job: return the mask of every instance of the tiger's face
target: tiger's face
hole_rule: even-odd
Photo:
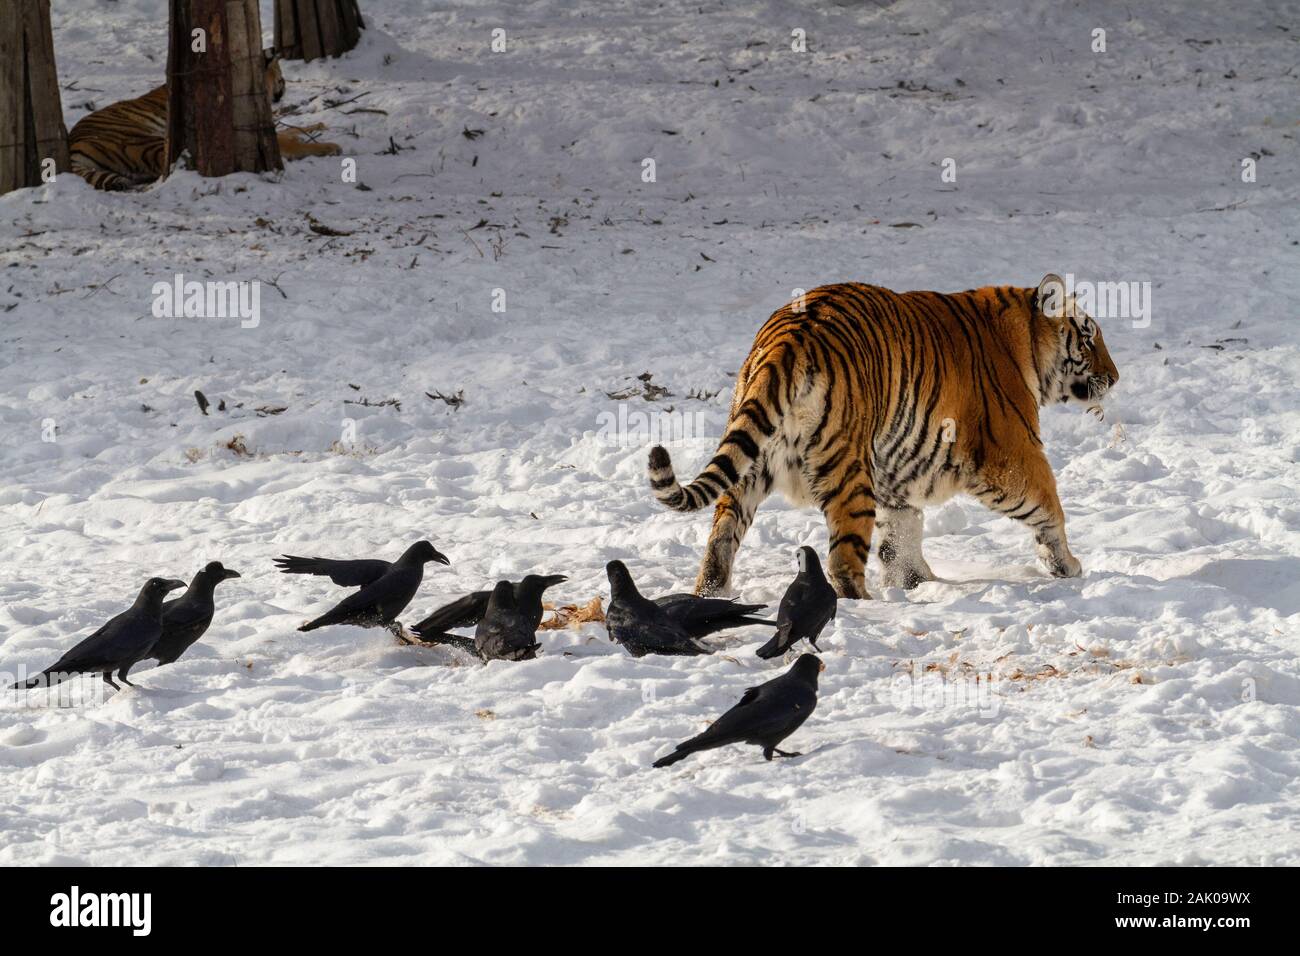
[[[264,74],[267,93],[272,103],[276,103],[283,97],[285,90],[285,83],[280,65],[280,55],[270,48],[263,49],[264,67]]]
[[[1050,376],[1050,385],[1044,397],[1045,402],[1075,403],[1085,405],[1091,410],[1099,409],[1101,400],[1118,379],[1119,373],[1106,347],[1101,330],[1093,318],[1077,306],[1073,296],[1065,296],[1063,280],[1050,274],[1039,284],[1038,299],[1040,311],[1059,327],[1061,337],[1057,360]]]
[[[1063,401],[1072,401],[1090,406],[1097,405],[1119,378],[1118,372],[1106,347],[1101,330],[1093,318],[1080,310],[1069,317],[1065,333],[1065,384],[1069,394]]]

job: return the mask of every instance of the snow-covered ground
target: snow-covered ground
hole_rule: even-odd
[[[371,28],[342,61],[286,65],[294,123],[321,122],[356,161],[360,186],[342,181],[338,159],[291,164],[280,180],[181,174],[140,195],[96,194],[74,177],[0,199],[0,669],[47,664],[128,602],[147,575],[188,576],[218,558],[244,575],[218,589],[218,620],[185,660],[137,675],[141,687],[76,706],[93,682],[58,697],[0,693],[0,863],[1300,863],[1300,6],[905,0],[899,3],[361,0]],[[724,654],[634,660],[608,642],[601,626],[544,633],[536,662],[472,665],[452,652],[399,647],[386,632],[295,626],[340,593],[328,583],[275,573],[279,553],[391,556],[427,536],[454,562],[432,567],[407,622],[447,598],[531,569],[569,573],[563,603],[607,594],[604,562],[623,557],[649,594],[689,588],[710,523],[652,501],[644,434],[609,427],[620,399],[644,372],[671,394],[622,399],[623,415],[668,412],[697,436],[674,449],[682,474],[710,458],[732,383],[755,330],[794,290],[851,278],[901,289],[1036,283],[1047,272],[1152,284],[1150,325],[1101,320],[1121,376],[1102,423],[1070,409],[1043,412],[1074,551],[1086,574],[1046,578],[1022,529],[962,499],[927,514],[928,560],[943,580],[844,605],[827,634],[820,706],[789,744],[806,756],[767,764],[754,748],[728,748],[652,771],[651,761],[780,669],[755,657],[759,629],[737,632]],[[162,81],[166,4],[161,0],[54,3],[54,35],[67,121]],[[817,513],[772,498],[745,542],[737,564],[738,594],[775,604],[803,542],[825,551]],[[170,279],[261,280],[260,321],[154,318],[152,284]],[[807,31],[807,53],[791,51],[792,29]],[[492,53],[492,30],[505,29],[506,53]]]

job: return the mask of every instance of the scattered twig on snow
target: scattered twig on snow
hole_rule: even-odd
[[[1247,199],[1243,199],[1222,206],[1199,208],[1195,212],[1208,212],[1229,211],[1239,207],[1245,203]]]
[[[335,229],[321,223],[311,214],[307,214],[307,218],[310,230],[315,233],[320,235],[334,237],[344,237],[352,235],[353,231],[344,231]]]
[[[394,406],[400,413],[401,407],[401,401],[395,398],[390,398],[380,401],[374,402],[364,397],[359,400],[344,400],[343,404],[350,404],[367,407],[381,407]]]
[[[482,257],[484,257],[483,251],[469,234],[469,233],[464,227],[460,227],[460,230],[465,237],[475,249],[478,254]],[[473,228],[478,228],[477,226]]]
[[[651,381],[653,373],[647,371],[636,377],[642,384],[638,386],[631,386],[611,392],[605,392],[608,398],[619,401],[634,397],[638,395],[647,401],[653,401],[666,397],[672,397],[673,393],[666,387],[655,384]]]
[[[323,109],[334,109],[352,103],[369,94],[370,91],[364,91],[354,96],[346,99],[338,100],[327,99],[323,101]]]
[[[84,300],[91,297],[99,291],[100,289],[108,287],[115,279],[120,277],[121,274],[115,274],[101,283],[90,286],[91,291],[81,298]]]
[[[457,410],[464,404],[463,389],[459,389],[454,395],[446,395],[439,391],[431,392],[425,391],[426,397],[435,401],[440,400]]]
[[[278,281],[284,273],[282,272],[277,274],[274,280],[270,280],[258,279],[257,281],[268,285],[276,290],[286,301],[289,298],[282,288],[278,285]]]

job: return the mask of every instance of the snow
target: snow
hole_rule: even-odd
[[[41,667],[128,602],[149,574],[186,577],[215,558],[244,575],[218,588],[216,623],[186,658],[103,700],[91,679],[54,694],[0,695],[0,863],[199,864],[385,863],[1278,864],[1300,862],[1300,487],[1298,179],[1294,6],[1182,5],[1174,15],[1126,4],[932,0],[879,4],[793,3],[363,0],[371,29],[342,61],[286,65],[294,123],[327,122],[368,190],[342,181],[336,157],[292,163],[281,178],[176,176],[140,195],[97,194],[75,178],[0,198],[0,667]],[[552,596],[569,603],[607,594],[603,564],[619,556],[650,595],[690,587],[710,521],[656,507],[645,483],[646,435],[609,434],[616,394],[648,371],[672,396],[627,399],[625,415],[671,410],[696,431],[672,450],[681,475],[708,461],[752,333],[795,289],[852,279],[903,289],[1034,283],[1053,270],[1099,281],[1151,281],[1153,320],[1099,319],[1121,375],[1102,424],[1075,409],[1046,409],[1043,430],[1083,578],[1045,577],[1024,530],[961,498],[927,513],[926,557],[942,581],[882,592],[870,567],[873,601],[846,603],[822,642],[826,666],[817,712],[788,743],[806,757],[766,764],[754,747],[711,751],[659,772],[649,764],[785,665],[754,657],[762,632],[741,630],[712,658],[629,658],[595,625],[544,633],[538,661],[476,665],[449,651],[399,647],[384,631],[294,628],[340,593],[328,583],[275,573],[278,553],[392,556],[427,535],[454,563],[430,569],[407,623],[461,592],[534,569],[571,576]],[[54,36],[67,120],[160,83],[165,55],[163,0],[55,4]],[[737,595],[775,604],[793,574],[796,546],[827,547],[821,515],[769,499],[737,558]],[[151,287],[174,278],[261,281],[261,320],[153,318]],[[807,30],[809,53],[790,51],[793,28]],[[1241,182],[1241,160],[1255,155],[1258,181]],[[1108,53],[1090,52],[1092,29],[1105,28]],[[957,160],[957,183],[940,182],[943,159]],[[489,52],[496,27],[507,30],[507,53]],[[656,159],[657,182],[642,182],[642,159]],[[464,392],[459,409],[425,396]],[[316,235],[307,217],[351,235]]]

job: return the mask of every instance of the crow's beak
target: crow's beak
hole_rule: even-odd
[[[567,575],[549,575],[544,579],[548,588],[568,580]]]
[[[444,565],[450,566],[451,563],[449,558],[445,555],[435,550],[433,560]]]
[[[225,569],[223,575],[223,579],[236,578],[240,578],[241,576],[238,572],[231,569]]]
[[[169,592],[181,588],[185,588],[188,586],[186,582],[176,579],[168,579],[164,582],[166,585],[166,591]]]

